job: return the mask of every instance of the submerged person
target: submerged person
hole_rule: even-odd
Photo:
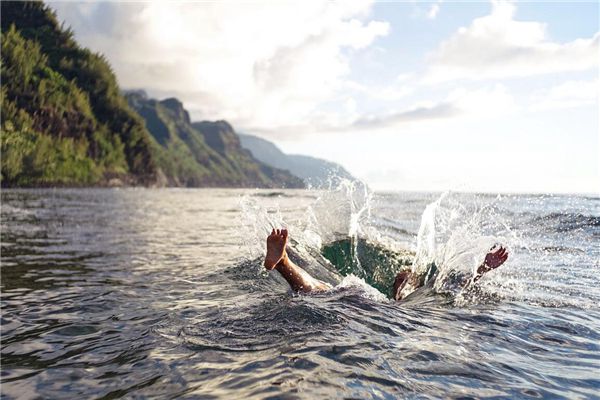
[[[286,252],[288,233],[287,229],[273,229],[271,233],[267,238],[267,252],[263,266],[268,270],[276,269],[290,285],[293,291],[305,293],[324,291],[333,288],[328,284],[315,278],[291,261]],[[393,287],[393,296],[395,300],[401,300],[420,287],[435,279],[437,272],[436,264],[431,264],[425,274],[419,274],[413,271],[401,271],[396,275]],[[464,288],[474,284],[486,273],[501,266],[508,258],[508,251],[503,246],[494,246],[486,255],[483,262],[477,269],[473,277],[459,276],[453,277],[458,280],[457,284]]]

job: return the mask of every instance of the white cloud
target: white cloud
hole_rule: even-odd
[[[491,14],[474,20],[469,27],[462,27],[451,37],[442,43],[430,56],[430,66],[425,75],[424,82],[433,83],[458,79],[478,80],[524,76],[571,71],[581,71],[591,69],[598,66],[600,33],[591,38],[577,39],[567,43],[557,43],[549,40],[546,33],[546,27],[544,23],[528,21],[518,21],[514,19],[515,7],[511,2],[494,1]]]
[[[462,111],[450,102],[443,101],[436,104],[416,106],[412,108],[383,115],[368,115],[357,119],[352,125],[353,128],[360,130],[365,130],[387,128],[394,127],[406,123],[429,121],[446,118],[455,117]]]
[[[409,83],[408,84],[392,83],[384,86],[376,85],[369,85],[369,86],[353,81],[348,80],[344,82],[344,89],[351,91],[353,91],[372,99],[387,101],[392,101],[404,98],[415,92],[415,87]]]
[[[434,19],[436,18],[438,13],[439,13],[440,7],[438,3],[436,3],[432,5],[427,14],[427,18],[430,19]]]
[[[472,118],[486,118],[504,115],[516,111],[516,105],[513,97],[505,86],[500,84],[492,85],[494,86],[475,90],[457,89],[449,94],[447,101],[453,104],[465,114]]]
[[[332,112],[314,112],[311,120],[301,124],[287,124],[276,127],[269,127],[253,126],[248,129],[251,132],[281,140],[296,140],[299,135],[315,134],[322,138],[323,134],[334,133],[366,132],[395,133],[395,128],[418,124],[425,124],[443,120],[481,120],[487,123],[494,118],[515,112],[517,108],[513,97],[506,87],[500,84],[496,84],[492,86],[474,90],[461,88],[453,90],[443,99],[436,101],[426,101],[416,102],[412,106],[386,113],[372,114],[359,113],[355,108],[356,104],[353,98],[346,99],[346,113]]]
[[[53,3],[59,17],[72,26],[78,39],[85,45],[106,55],[124,88],[146,88],[153,96],[175,96],[181,99],[195,118],[226,118],[238,125],[273,126],[304,123],[319,105],[334,98],[350,71],[348,54],[366,48],[377,38],[388,33],[390,24],[368,18],[372,1],[358,0],[344,3],[318,2],[254,3],[220,2],[191,3],[181,2],[123,3]]]
[[[590,106],[594,105],[598,107],[600,87],[598,79],[586,81],[568,81],[538,93],[533,96],[531,109],[536,111],[540,110],[544,110]]]
[[[425,102],[417,104],[409,109],[398,111],[383,115],[369,116],[364,116],[357,119],[351,124],[354,129],[375,129],[395,127],[407,123],[423,122],[462,117],[472,119],[497,117],[515,111],[515,101],[505,86],[497,84],[492,87],[475,90],[457,89],[451,92],[444,100],[437,102]]]
[[[351,114],[355,113],[357,109],[357,105],[355,100],[351,97],[349,97],[345,102],[345,107],[347,112]]]

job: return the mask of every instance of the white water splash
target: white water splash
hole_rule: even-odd
[[[497,213],[495,203],[502,199],[499,195],[493,202],[486,198],[479,199],[471,194],[468,202],[464,200],[465,195],[453,194],[446,192],[426,207],[423,213],[417,241],[417,248],[413,271],[420,274],[425,273],[432,263],[436,265],[438,272],[434,287],[439,292],[451,292],[455,294],[459,292],[461,287],[451,287],[449,276],[457,274],[467,277],[474,276],[489,250],[496,244],[500,244],[508,248],[515,247],[520,241],[513,233],[504,218]]]
[[[323,244],[337,240],[350,238],[353,263],[356,273],[360,274],[362,269],[358,255],[358,239],[365,236],[361,226],[370,218],[372,193],[367,186],[359,182],[340,179],[337,187],[327,191],[311,191],[312,194],[318,194],[306,207],[304,212],[298,217],[298,205],[294,202],[294,217],[290,217],[286,192],[267,194],[257,192],[243,195],[240,199],[240,206],[242,213],[241,233],[243,246],[247,252],[248,260],[265,257],[265,239],[272,229],[287,228],[290,232],[290,244],[297,253],[305,256],[307,263],[323,262],[322,257],[315,258],[315,254],[319,255]],[[285,213],[286,219],[282,218]]]
[[[273,210],[270,211],[255,198],[248,195],[241,196],[239,204],[242,212],[241,237],[243,248],[247,251],[249,260],[266,255],[265,240],[273,228],[287,228],[288,226],[283,219],[281,212],[278,206]]]
[[[417,248],[415,258],[413,263],[412,270],[415,273],[424,273],[426,270],[428,265],[435,261],[437,254],[436,231],[436,218],[441,201],[448,195],[448,191],[440,196],[437,200],[426,206],[421,218],[421,223],[417,238]]]
[[[310,191],[314,196],[306,199],[304,209],[299,213],[298,204],[294,205],[295,217],[290,217],[290,212],[281,206],[290,206],[285,194],[264,197],[249,195],[243,196],[240,201],[244,219],[243,241],[251,259],[265,255],[264,242],[271,229],[283,227],[289,228],[294,249],[305,255],[319,253],[323,244],[350,238],[354,275],[364,276],[358,254],[358,238],[381,244],[386,243],[384,235],[376,228],[371,217],[373,194],[366,186],[344,180],[338,187],[329,191]],[[518,242],[504,218],[499,216],[494,205],[496,200],[484,196],[464,195],[447,192],[426,206],[422,214],[416,242],[416,254],[412,268],[415,273],[424,274],[433,262],[439,270],[434,289],[443,292],[451,291],[456,294],[457,290],[446,285],[448,275],[457,272],[471,277],[490,248],[497,242],[509,247]],[[309,263],[317,262],[310,257]],[[393,248],[385,244],[385,248]]]

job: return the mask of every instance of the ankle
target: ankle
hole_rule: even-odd
[[[286,268],[289,264],[289,260],[288,257],[286,253],[285,252],[283,256],[280,260],[277,264],[276,263],[275,269],[278,269],[282,267]]]

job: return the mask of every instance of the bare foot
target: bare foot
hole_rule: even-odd
[[[480,274],[490,271],[497,268],[503,264],[507,260],[508,256],[508,252],[504,247],[500,246],[494,246],[486,256],[483,264],[479,267],[477,272]]]
[[[278,230],[273,229],[271,233],[267,238],[267,254],[265,258],[264,265],[268,270],[272,270],[286,255],[285,247],[287,243],[288,231],[285,229]]]

